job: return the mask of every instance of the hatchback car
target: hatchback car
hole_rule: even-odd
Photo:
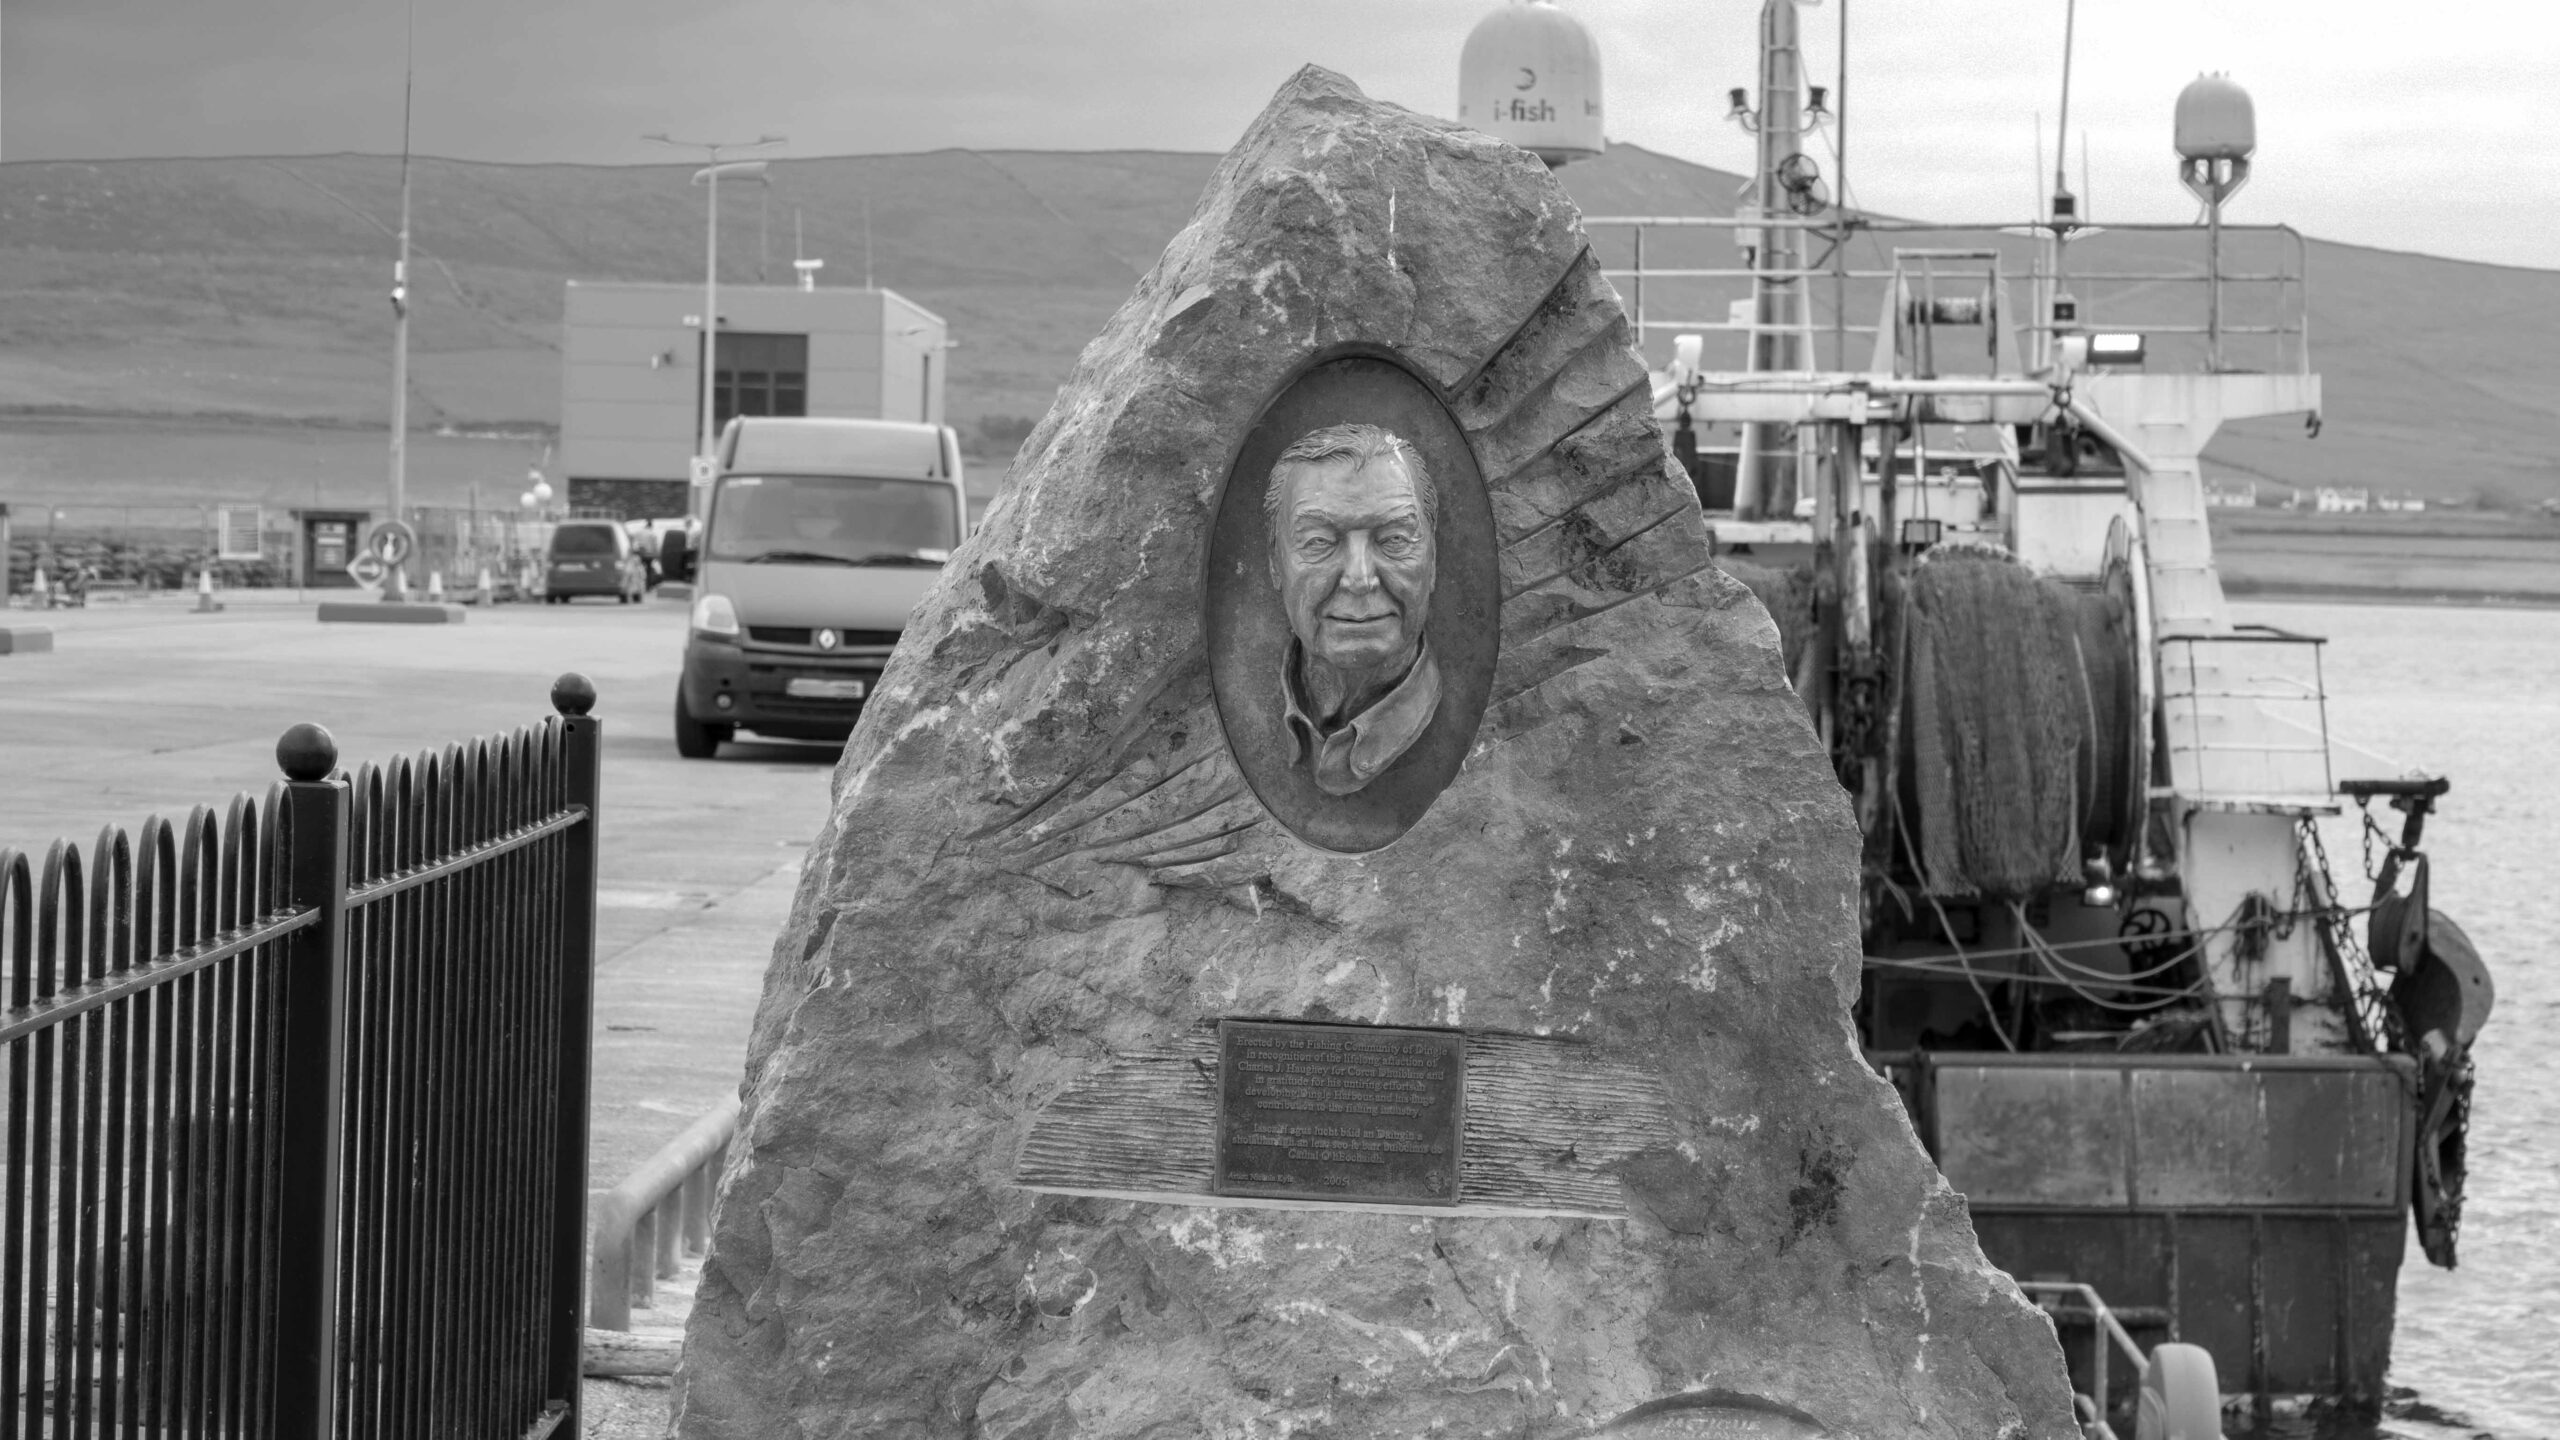
[[[548,546],[543,583],[544,599],[549,603],[564,603],[578,595],[613,596],[626,605],[646,598],[647,582],[645,564],[621,523],[609,520],[572,520],[558,524]]]

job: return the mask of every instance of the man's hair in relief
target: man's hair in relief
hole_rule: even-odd
[[[1284,474],[1293,466],[1347,460],[1356,468],[1384,455],[1400,457],[1411,480],[1425,529],[1435,525],[1438,499],[1433,479],[1415,446],[1381,427],[1365,424],[1337,424],[1308,432],[1285,449],[1274,463],[1267,482],[1262,504],[1271,532],[1277,536],[1282,522],[1280,510]]]

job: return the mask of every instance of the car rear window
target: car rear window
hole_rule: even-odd
[[[554,533],[551,543],[551,554],[556,557],[611,557],[618,553],[615,538],[615,528],[607,525],[561,525]]]

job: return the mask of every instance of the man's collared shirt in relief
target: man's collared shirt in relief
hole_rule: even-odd
[[[1375,703],[1327,728],[1311,715],[1299,681],[1302,647],[1294,638],[1287,649],[1281,682],[1293,766],[1313,756],[1312,773],[1317,787],[1330,796],[1344,796],[1358,792],[1414,744],[1435,716],[1441,695],[1441,676],[1426,643],[1418,646],[1414,663],[1400,681]]]

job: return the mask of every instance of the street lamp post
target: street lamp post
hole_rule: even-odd
[[[414,2],[407,6],[401,171],[401,208],[398,248],[391,299],[395,314],[395,346],[392,382],[392,407],[389,442],[389,520],[396,524],[405,518],[405,449],[408,401],[408,273],[411,238],[411,123],[414,89]],[[382,599],[393,602],[405,601],[405,559],[388,567]]]
[[[660,132],[642,138],[672,147],[703,150],[711,163],[693,174],[691,182],[707,186],[706,261],[701,349],[700,425],[693,479],[698,486],[713,470],[716,439],[714,420],[717,313],[717,284],[718,182],[723,175],[762,176],[767,168],[767,161],[720,161],[722,150],[752,149],[783,143],[784,136],[766,135],[753,142],[692,142],[675,140]]]

